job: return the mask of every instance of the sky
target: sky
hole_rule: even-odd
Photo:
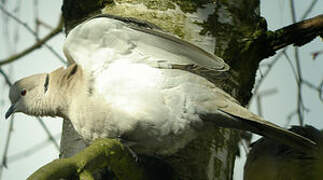
[[[8,157],[8,168],[3,170],[2,179],[25,179],[33,172],[43,165],[44,165],[58,157],[58,152],[54,145],[50,144],[42,148],[36,147],[37,152],[18,160],[13,159],[17,153],[23,152],[31,147],[47,141],[48,137],[36,119],[19,113],[15,115]],[[270,96],[264,97],[262,102],[264,118],[282,126],[286,125],[286,117],[296,109],[296,83],[291,69],[287,60],[283,57],[276,64],[264,83],[261,85],[260,92],[269,89],[277,89],[278,92]],[[44,47],[24,57],[8,66],[4,66],[5,71],[10,73],[10,80],[14,81],[32,74],[52,71],[57,68],[63,65],[47,48]],[[315,40],[299,49],[301,66],[304,78],[317,85],[323,78],[323,54],[313,61],[311,53],[315,51],[323,50],[323,43],[318,37]],[[275,30],[292,23],[289,2],[288,0],[261,1],[261,14],[266,18],[269,30]],[[305,114],[305,123],[315,126],[317,128],[323,128],[322,113],[323,105],[318,99],[317,93],[306,87],[303,90],[305,106],[311,110]],[[0,155],[4,154],[3,153],[10,121],[5,119],[4,115],[10,104],[8,98],[8,89],[5,84],[2,77],[0,77]],[[62,1],[39,1],[38,13],[42,21],[55,27],[58,22]],[[6,38],[13,38],[14,29],[18,26],[15,22],[11,20],[9,26],[9,35],[4,35],[3,19],[3,14],[0,12],[0,60],[10,55],[9,51],[12,51],[12,45],[7,43]],[[22,2],[19,17],[22,21],[27,23],[30,27],[34,28],[35,24],[32,20],[35,15],[32,1],[26,1],[16,0],[9,3],[7,9],[12,10],[17,2]],[[19,52],[23,49],[30,46],[34,43],[35,37],[26,31],[24,27],[19,26],[18,30],[19,34],[19,42],[15,51]],[[61,129],[62,120],[58,118],[45,118],[44,121],[58,142]],[[63,57],[62,48],[65,37],[66,36],[62,33],[47,43],[52,47]],[[295,1],[297,17],[298,21],[311,2],[307,0]],[[239,158],[236,163],[234,178],[236,180],[242,179],[243,165],[245,158]],[[318,2],[309,17],[315,16],[323,12],[323,0]],[[257,113],[256,103],[253,101],[250,106],[250,110]],[[42,37],[50,31],[41,27],[40,36]],[[287,53],[293,62],[293,48],[290,47]],[[270,63],[273,58],[269,58],[263,61],[263,64]],[[297,124],[297,118],[293,117],[290,124]],[[266,69],[261,65],[262,71]]]

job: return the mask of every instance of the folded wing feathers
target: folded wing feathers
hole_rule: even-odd
[[[161,31],[159,27],[153,24],[131,18],[124,18],[106,14],[104,15],[99,15],[89,19],[89,21],[98,18],[106,18],[107,21],[111,19],[121,21],[124,26],[123,28],[129,28],[140,33],[144,33],[145,36],[150,36],[156,39],[175,45],[180,49],[185,49],[181,51],[192,60],[192,64],[173,64],[173,68],[189,71],[204,77],[207,71],[226,71],[230,68],[222,59],[209,53],[198,47],[188,42],[187,42]],[[260,117],[250,112],[246,109],[239,105],[237,103],[231,96],[220,93],[220,97],[224,100],[219,99],[215,102],[216,106],[220,108],[218,110],[236,120],[240,120],[246,126],[238,128],[241,129],[245,128],[258,134],[272,138],[299,149],[309,148],[315,146],[314,142],[297,134],[284,129],[276,125],[264,120]],[[70,52],[69,46],[64,45],[64,52],[66,56],[71,63],[75,62]],[[70,35],[66,38],[72,46],[74,42],[73,39],[69,40]],[[163,49],[162,45],[155,43],[155,47]],[[78,32],[78,36],[82,36],[82,32]],[[106,32],[100,32],[103,37]],[[96,27],[88,27],[89,30]],[[83,23],[84,27],[87,23]],[[69,33],[74,33],[73,30]],[[73,49],[74,52],[78,50]]]

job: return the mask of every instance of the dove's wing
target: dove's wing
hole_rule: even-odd
[[[89,89],[93,89],[109,103],[114,107],[109,109],[111,113],[117,113],[117,125],[125,123],[128,128],[130,123],[136,122],[143,125],[135,135],[141,134],[143,144],[148,136],[154,134],[149,142],[153,142],[157,139],[169,139],[169,134],[176,134],[179,141],[184,137],[190,136],[191,126],[195,121],[200,122],[198,115],[205,121],[209,120],[220,126],[248,130],[293,146],[300,149],[315,146],[314,142],[266,121],[250,112],[239,104],[230,96],[199,75],[173,69],[182,69],[176,67],[187,66],[214,72],[222,72],[227,70],[228,66],[219,58],[187,42],[167,34],[157,29],[151,24],[128,18],[124,18],[105,15],[101,15],[92,18],[74,28],[69,34],[64,45],[64,52],[69,61],[77,63],[86,71],[91,73]],[[150,127],[146,124],[151,124],[156,132],[147,133]],[[184,132],[183,137],[175,133]],[[124,119],[126,113],[129,120]],[[104,123],[113,121],[110,119]],[[164,122],[165,126],[159,126]],[[158,146],[164,146],[164,144],[159,144]],[[172,142],[167,140],[162,142]],[[147,147],[152,145],[148,143]]]
[[[204,108],[209,110],[209,113],[202,114],[201,118],[208,121],[213,121],[220,126],[224,127],[235,128],[243,130],[247,130],[271,139],[281,143],[286,144],[296,149],[303,151],[307,149],[316,147],[315,142],[298,134],[288,130],[270,122],[265,120],[259,116],[251,112],[247,109],[238,104],[238,102],[222,90],[218,88],[214,88],[215,95],[216,95],[215,99],[210,101],[203,105]],[[218,118],[222,116],[225,118]]]
[[[194,65],[198,67],[206,68],[212,71],[226,71],[230,67],[220,58],[211,54],[196,46],[159,30],[155,26],[148,23],[130,18],[124,18],[107,15],[101,15],[90,19],[72,29],[67,38],[64,45],[64,53],[70,62],[75,62],[81,65],[87,69],[91,68],[97,70],[101,67],[105,67],[114,61],[123,59],[135,63],[143,63],[148,64],[154,67],[169,68],[173,65]]]

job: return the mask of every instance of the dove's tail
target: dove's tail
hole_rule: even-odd
[[[200,117],[205,121],[205,120],[214,122],[217,125],[221,127],[233,128],[237,129],[250,131],[254,133],[271,139],[280,143],[285,144],[291,147],[304,152],[309,149],[315,148],[317,147],[316,143],[309,139],[293,132],[274,124],[264,120],[260,117],[256,115],[250,116],[246,118],[229,113],[224,111],[218,110],[218,113],[214,114],[205,114]],[[220,114],[223,118],[218,118]],[[212,115],[214,118],[213,120]]]

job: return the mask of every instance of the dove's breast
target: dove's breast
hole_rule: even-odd
[[[202,122],[198,115],[199,108],[195,105],[196,100],[204,101],[210,98],[212,94],[210,89],[212,85],[204,79],[191,73],[179,70],[161,69],[151,67],[145,64],[134,64],[123,61],[118,61],[111,64],[104,70],[97,74],[92,83],[93,95],[86,95],[85,101],[79,96],[77,104],[84,103],[83,109],[73,110],[78,112],[73,115],[75,129],[87,140],[91,141],[99,137],[122,138],[126,141],[133,142],[135,150],[145,153],[156,152],[160,154],[168,154],[176,151],[183,146],[189,141],[196,137],[196,126],[200,126]]]

